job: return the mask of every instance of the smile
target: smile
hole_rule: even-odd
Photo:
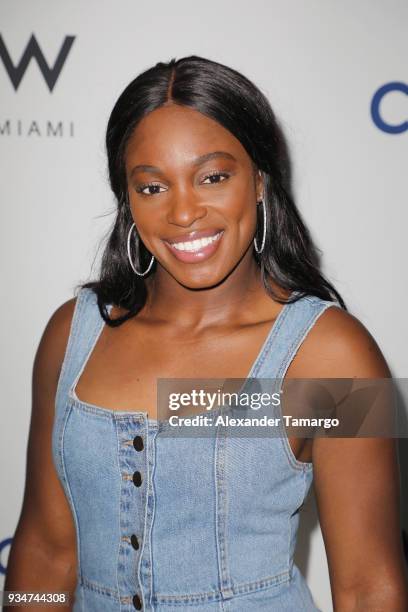
[[[217,249],[221,238],[224,232],[224,229],[211,236],[208,236],[184,242],[177,241],[177,242],[170,243],[164,240],[164,242],[172,254],[176,256],[177,259],[186,263],[191,263],[204,260],[211,256]]]
[[[211,237],[203,238],[186,242],[173,243],[172,247],[182,251],[196,252],[203,249],[205,247],[220,238],[223,232],[220,232]]]

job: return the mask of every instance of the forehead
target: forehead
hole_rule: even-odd
[[[168,160],[174,163],[178,161],[185,161],[216,150],[228,151],[240,162],[244,164],[251,164],[250,158],[238,139],[219,123],[194,109],[174,104],[155,109],[141,120],[133,132],[127,144],[125,155],[127,164],[138,162],[143,163],[158,163],[159,159],[165,164]]]

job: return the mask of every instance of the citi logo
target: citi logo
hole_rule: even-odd
[[[0,35],[0,57],[6,70],[15,91],[17,91],[32,58],[36,61],[39,69],[47,85],[50,92],[52,92],[60,75],[72,46],[76,36],[65,36],[53,66],[49,66],[39,45],[34,34],[32,34],[27,45],[22,54],[20,61],[15,65],[12,59],[1,34]]]
[[[13,540],[13,538],[7,538],[1,541],[0,542],[0,575],[4,575],[6,574],[6,570],[7,568],[5,563],[3,563],[3,551],[10,547]]]
[[[408,131],[408,120],[404,120],[397,124],[390,124],[382,116],[380,108],[381,103],[386,96],[391,93],[398,92],[408,96],[408,84],[403,82],[395,81],[386,84],[380,87],[375,93],[371,102],[371,116],[374,123],[380,130],[389,134],[399,134]]]

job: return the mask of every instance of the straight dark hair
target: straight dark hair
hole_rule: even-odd
[[[124,89],[114,106],[107,125],[106,142],[110,185],[117,203],[116,217],[102,256],[99,279],[76,286],[91,288],[96,294],[101,316],[108,325],[117,326],[138,313],[146,302],[147,292],[143,278],[135,274],[129,262],[127,251],[127,236],[133,221],[126,195],[128,191],[124,155],[129,138],[140,121],[151,112],[166,104],[172,103],[192,108],[216,121],[234,135],[246,150],[255,168],[262,172],[264,183],[264,199],[267,215],[266,240],[262,254],[253,253],[259,267],[263,284],[270,297],[282,304],[295,301],[306,295],[313,295],[325,300],[336,301],[345,310],[348,310],[341,296],[320,271],[319,256],[320,250],[315,246],[295,204],[290,190],[290,165],[285,140],[274,113],[265,95],[247,78],[237,71],[225,65],[193,55],[165,63],[161,62],[141,73]],[[140,240],[133,247],[132,261],[138,262],[139,269],[146,270],[152,256]],[[297,294],[287,301],[277,296],[269,282],[270,278],[279,286]],[[114,304],[129,311],[123,316],[111,320],[107,310],[107,304]],[[261,206],[257,206],[259,236],[263,233]],[[148,274],[154,274],[157,264],[156,260]],[[261,244],[261,238],[257,236],[257,244]]]

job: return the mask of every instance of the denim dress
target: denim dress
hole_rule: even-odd
[[[77,583],[73,606],[74,612],[130,612],[136,610],[167,612],[318,611],[304,578],[293,561],[300,510],[313,480],[313,464],[298,461],[292,452],[284,426],[280,436],[227,436],[224,427],[214,428],[214,435],[177,437],[163,435],[160,421],[148,418],[147,412],[116,411],[78,400],[75,387],[105,324],[99,312],[95,293],[83,287],[78,294],[66,350],[57,387],[52,438],[53,462],[71,508],[77,536]],[[291,360],[318,317],[334,302],[306,295],[296,302],[282,307],[248,375],[248,379],[283,379]]]

